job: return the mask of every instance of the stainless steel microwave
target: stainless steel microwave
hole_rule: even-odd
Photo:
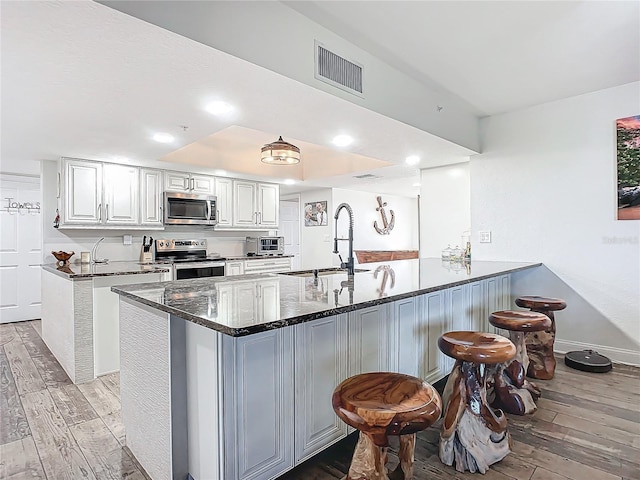
[[[267,256],[284,255],[284,237],[280,236],[262,236],[260,237],[246,237],[245,248],[245,253],[249,256]]]
[[[215,196],[177,192],[164,192],[164,223],[168,225],[213,225],[217,224],[217,208]]]

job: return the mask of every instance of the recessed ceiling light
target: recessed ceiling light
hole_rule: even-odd
[[[296,183],[295,180],[291,179],[286,179],[285,181],[284,179],[284,184],[288,185],[292,185]]]
[[[415,183],[411,186],[416,187],[421,187],[421,183]]]
[[[351,136],[347,135],[339,135],[333,138],[332,142],[333,144],[340,147],[344,147],[349,145],[353,142],[353,138]]]
[[[420,162],[420,157],[416,155],[413,155],[406,157],[405,162],[409,165],[415,165]]]
[[[154,140],[161,143],[169,143],[173,141],[175,138],[171,135],[167,133],[156,133],[153,137]]]
[[[214,173],[214,175],[221,176],[226,176],[227,174],[227,172],[223,170],[215,170]]]
[[[220,116],[228,114],[233,111],[234,107],[230,104],[226,102],[222,101],[215,101],[210,103],[206,106],[206,110],[213,115]]]

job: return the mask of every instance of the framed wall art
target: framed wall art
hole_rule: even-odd
[[[304,225],[308,227],[309,226],[324,226],[328,225],[327,201],[317,201],[315,202],[305,203],[304,212]]]
[[[617,220],[640,220],[640,115],[616,119],[617,149],[617,179],[618,199]]]

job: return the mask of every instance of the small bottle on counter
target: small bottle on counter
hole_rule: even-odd
[[[446,248],[442,251],[441,256],[442,261],[447,262],[449,262],[451,258],[452,250],[450,246],[451,245],[447,245],[447,248]]]
[[[464,261],[466,262],[470,262],[471,260],[471,245],[469,241],[466,243],[466,247],[464,253]]]

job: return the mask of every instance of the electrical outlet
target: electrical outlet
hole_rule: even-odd
[[[482,243],[491,243],[491,231],[480,231],[479,234],[479,242]]]
[[[132,235],[123,235],[123,245],[132,245]]]

